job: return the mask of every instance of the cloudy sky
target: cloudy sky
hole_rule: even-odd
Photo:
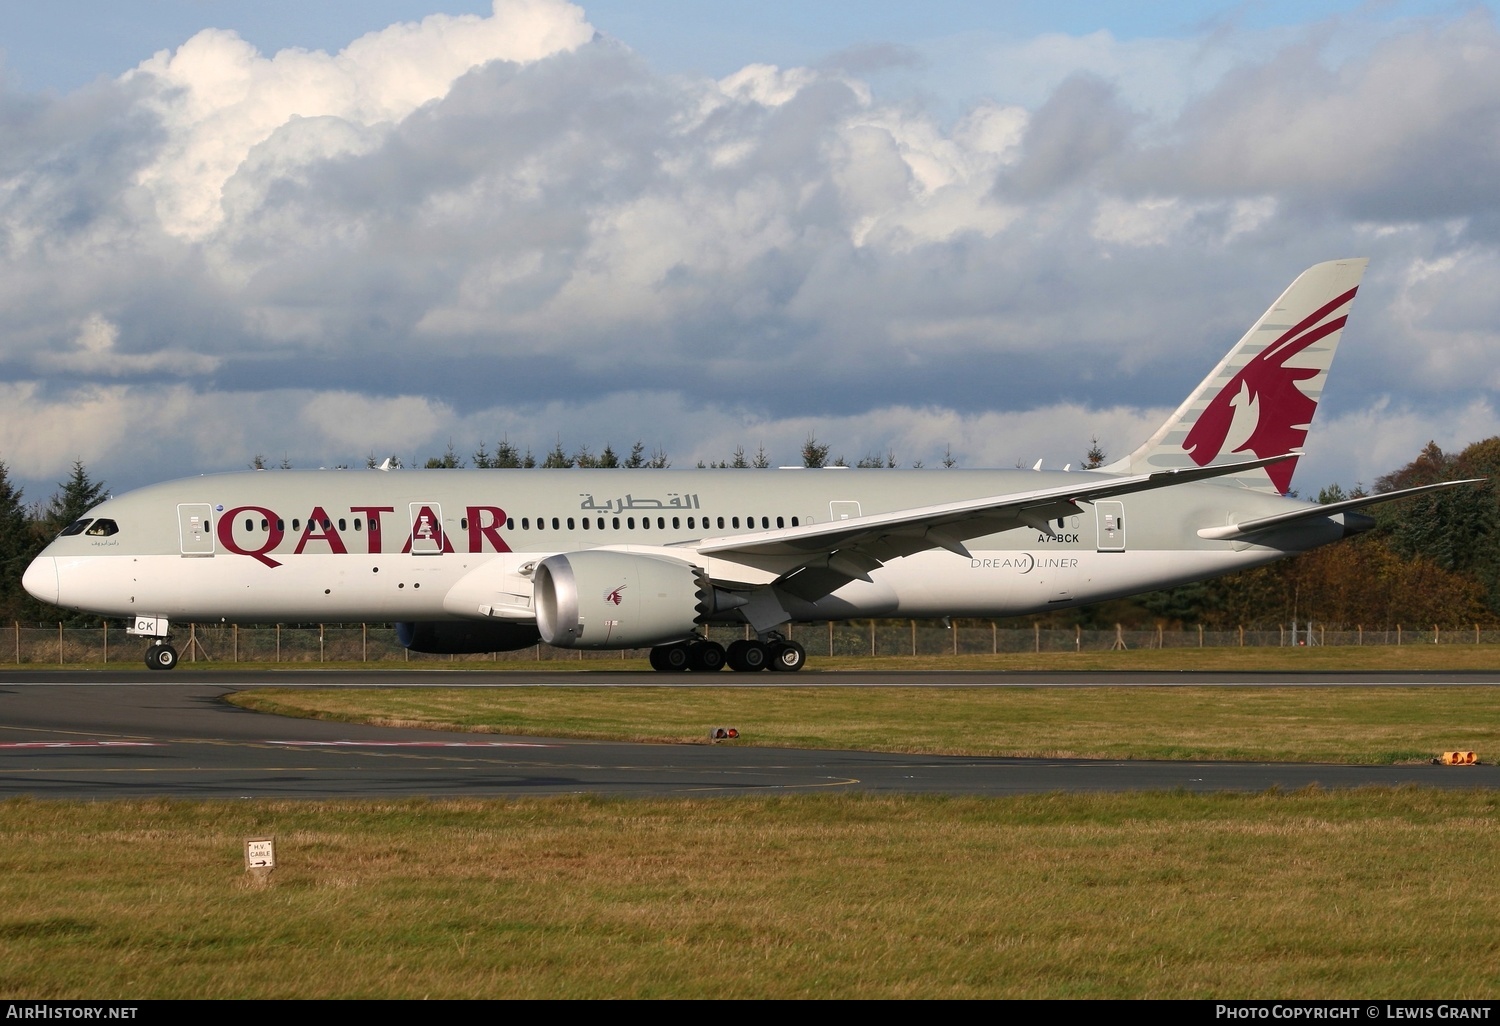
[[[1078,463],[1095,435],[1113,457],[1141,442],[1301,269],[1326,258],[1372,258],[1295,485],[1370,483],[1435,440],[1446,450],[1500,432],[1500,29],[1492,6],[1425,2],[1073,3],[612,0],[366,0],[309,4],[293,0],[7,3],[0,32],[0,456],[32,501],[47,496],[78,458],[116,491],[170,477],[244,468],[256,454],[302,467],[352,464],[393,453],[408,461],[506,439],[524,449],[660,447],[678,468],[764,446],[775,463],[792,463],[810,433],[852,462],[872,452],[935,466],[949,449],[963,467]]]

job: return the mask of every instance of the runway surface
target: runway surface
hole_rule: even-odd
[[[1500,787],[1500,767],[1368,766],[973,758],[698,745],[649,745],[434,732],[282,718],[242,710],[221,700],[235,691],[267,686],[554,686],[978,686],[1216,685],[1221,686],[1497,686],[1500,673],[1296,675],[1290,674],[802,673],[791,679],[771,674],[670,675],[626,673],[505,673],[421,671],[249,671],[200,673],[186,667],[172,673],[61,671],[0,673],[0,797],[99,799],[112,797],[289,798],[453,797],[588,794],[709,796],[833,792],[982,794],[993,795],[1063,791],[1186,790],[1201,791],[1412,784],[1445,787]]]

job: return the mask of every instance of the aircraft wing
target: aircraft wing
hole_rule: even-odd
[[[1260,533],[1309,519],[1326,517],[1339,513],[1418,494],[1472,484],[1482,483],[1486,478],[1450,481],[1414,487],[1332,503],[1304,508],[1229,525],[1199,529],[1198,537],[1214,540],[1241,540]]]
[[[691,546],[701,554],[754,563],[757,557],[771,557],[784,567],[789,556],[793,568],[820,566],[828,568],[846,579],[868,579],[868,572],[886,560],[939,547],[969,557],[964,541],[1025,525],[1050,534],[1049,520],[1081,512],[1079,503],[1237,473],[1297,457],[1297,452],[1237,463],[1124,476],[1081,473],[1064,485],[914,508],[839,521],[702,540]]]

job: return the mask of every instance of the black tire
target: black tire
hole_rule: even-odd
[[[770,646],[770,658],[769,669],[778,672],[795,672],[801,670],[806,662],[806,653],[804,648],[799,644],[793,641],[781,641]]]
[[[178,654],[172,646],[165,644],[154,644],[148,648],[145,657],[146,664],[151,670],[166,671],[175,668],[178,662]]]
[[[689,664],[689,669],[694,672],[718,672],[724,666],[726,657],[724,648],[716,642],[708,641],[694,642],[688,646]]]
[[[766,669],[770,661],[770,652],[768,646],[756,640],[740,640],[732,643],[728,648],[727,659],[730,668],[737,672],[756,672]]]
[[[666,672],[679,672],[688,670],[691,664],[689,646],[684,643],[661,647],[663,665]]]

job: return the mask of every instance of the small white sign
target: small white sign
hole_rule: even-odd
[[[273,839],[269,838],[247,839],[245,847],[245,857],[247,869],[269,869],[275,867],[274,844]]]

